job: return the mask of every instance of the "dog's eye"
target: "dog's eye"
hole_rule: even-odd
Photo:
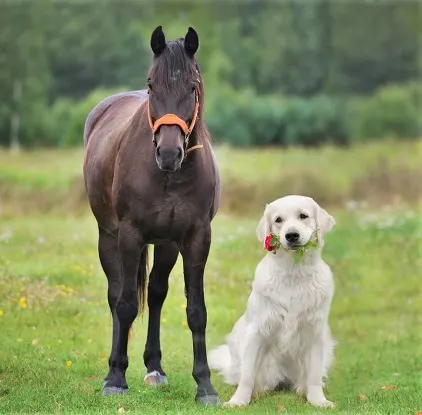
[[[303,213],[300,214],[300,219],[305,219],[309,217],[307,214]]]
[[[275,220],[276,223],[281,223],[282,222],[282,218],[281,217],[277,217]]]

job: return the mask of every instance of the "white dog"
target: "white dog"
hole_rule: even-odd
[[[248,405],[254,392],[270,391],[287,386],[306,396],[308,402],[318,407],[330,407],[335,404],[326,399],[323,390],[323,380],[332,361],[334,344],[328,324],[330,306],[334,291],[334,285],[330,268],[321,258],[323,236],[333,228],[335,220],[310,197],[289,195],[268,204],[256,230],[258,239],[265,244],[266,237],[272,232],[280,237],[280,248],[275,252],[269,252],[257,266],[255,277],[245,313],[236,323],[232,331],[227,337],[227,343],[211,351],[209,355],[210,368],[219,370],[228,384],[238,385],[236,392],[226,406]],[[293,258],[316,233],[316,243],[313,248],[306,249],[298,264]]]

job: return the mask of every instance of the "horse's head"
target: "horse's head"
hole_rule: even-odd
[[[195,126],[199,113],[201,80],[194,56],[199,46],[198,34],[190,26],[184,39],[166,42],[162,27],[158,26],[153,32],[151,38],[151,48],[154,54],[153,64],[148,75],[148,90],[149,94],[148,113],[149,122],[153,133],[153,139],[157,164],[162,171],[175,171],[180,168],[186,152],[190,135]]]

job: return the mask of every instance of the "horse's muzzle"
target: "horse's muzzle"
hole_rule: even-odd
[[[156,148],[156,158],[157,164],[160,169],[164,171],[173,172],[179,169],[182,162],[184,154],[183,149],[181,146],[168,147],[158,146]]]

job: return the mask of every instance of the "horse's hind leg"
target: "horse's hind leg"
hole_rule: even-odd
[[[168,281],[170,273],[176,263],[179,251],[178,248],[170,243],[154,246],[154,261],[148,284],[148,302],[149,314],[148,331],[144,354],[144,362],[147,369],[147,374],[144,381],[152,385],[164,384],[167,383],[166,375],[161,366],[160,327],[161,312],[168,290]]]
[[[103,394],[106,395],[124,393],[128,390],[126,385],[126,389],[121,389],[113,387],[107,387],[107,382],[113,377],[112,364],[112,358],[116,351],[119,327],[119,323],[115,309],[117,300],[121,290],[120,281],[120,268],[118,250],[118,240],[116,235],[109,233],[100,227],[99,228],[99,237],[98,246],[100,261],[108,280],[108,301],[113,321],[112,347],[109,359],[109,371],[104,381],[104,385]]]

